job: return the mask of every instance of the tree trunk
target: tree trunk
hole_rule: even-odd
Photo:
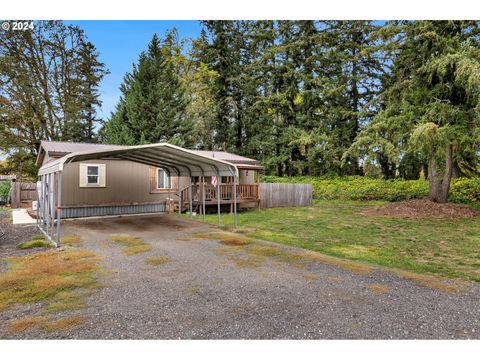
[[[438,173],[437,163],[436,156],[436,151],[433,151],[431,157],[429,165],[429,176],[430,180],[429,185],[429,197],[432,201],[440,203],[444,203],[448,202],[448,197],[452,175],[453,169],[453,147],[450,143],[446,148],[445,159],[445,169],[443,173],[443,179]]]
[[[452,174],[452,178],[456,179],[461,177],[462,175],[462,173],[457,161],[454,161],[453,164]]]

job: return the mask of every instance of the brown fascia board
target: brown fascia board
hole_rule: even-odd
[[[36,160],[36,163],[37,167],[41,167],[44,158],[44,154],[45,152],[43,148],[43,147],[40,146]]]
[[[66,155],[70,154],[70,152],[63,152],[53,151],[49,151],[48,154],[49,156],[54,157],[62,157]]]

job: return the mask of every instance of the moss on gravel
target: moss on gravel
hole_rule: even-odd
[[[122,251],[127,255],[135,255],[135,254],[147,252],[151,250],[151,246],[146,243],[140,238],[129,235],[121,234],[111,235],[108,239],[126,248]]]
[[[37,239],[39,240],[32,240],[20,243],[17,246],[17,248],[22,249],[28,249],[45,247],[46,248],[51,246],[51,243],[48,241],[41,239]]]

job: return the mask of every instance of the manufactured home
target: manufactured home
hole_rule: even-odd
[[[48,141],[42,141],[38,152],[37,163],[39,167],[39,198],[43,192],[49,195],[46,206],[53,201],[50,206],[55,215],[51,217],[67,218],[174,211],[182,212],[189,211],[203,213],[213,207],[234,211],[238,207],[251,207],[259,205],[260,199],[259,173],[262,168],[256,160],[226,152],[218,151],[189,150],[168,144],[155,144],[135,146],[126,146]]]

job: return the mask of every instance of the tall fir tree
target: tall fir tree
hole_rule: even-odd
[[[480,53],[478,49],[480,31],[478,22],[468,21],[404,21],[390,23],[385,29],[387,44],[395,50],[393,62],[392,80],[383,94],[384,108],[357,138],[352,147],[368,155],[379,150],[378,144],[382,144],[382,151],[393,160],[401,158],[410,152],[416,153],[424,157],[428,163],[428,176],[430,184],[430,197],[433,201],[442,202],[448,201],[449,189],[455,162],[460,163],[466,158],[478,161],[480,123],[478,115],[480,104]]]
[[[179,46],[176,30],[171,30],[162,42],[155,33],[148,45],[148,49],[140,54],[138,63],[134,65],[133,71],[125,75],[121,88],[122,96],[110,119],[105,123],[101,133],[106,142],[110,143],[131,145],[160,142],[168,142],[187,147],[191,146],[191,137],[192,125],[186,116],[186,99],[184,85],[180,77],[180,70],[175,61]]]

